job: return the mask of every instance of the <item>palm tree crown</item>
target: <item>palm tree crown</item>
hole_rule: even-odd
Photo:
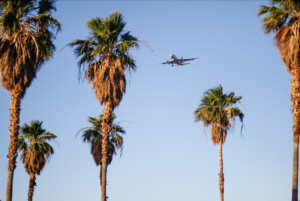
[[[92,117],[88,117],[88,122],[91,123],[91,127],[84,128],[79,131],[79,132],[83,131],[82,138],[83,142],[92,144],[91,145],[91,153],[93,156],[94,160],[96,164],[97,165],[101,164],[102,156],[101,152],[102,148],[102,137],[101,132],[102,134],[102,128],[103,114],[101,114],[98,118]],[[108,152],[108,164],[110,164],[111,163],[113,158],[113,154],[116,154],[116,150],[120,149],[122,153],[123,145],[123,137],[119,134],[126,134],[125,130],[117,123],[115,121],[116,117],[117,116],[113,113],[111,117],[111,126],[109,135]]]
[[[43,122],[37,121],[31,121],[31,124],[29,125],[25,123],[21,128],[21,133],[18,139],[18,147],[19,151],[23,151],[21,158],[23,161],[26,172],[30,173],[34,173],[39,175],[41,171],[45,165],[47,160],[54,154],[54,149],[49,143],[49,141],[55,140],[57,136],[49,132],[42,128]]]
[[[223,94],[223,89],[221,85],[220,85],[215,88],[207,90],[201,100],[198,108],[194,112],[195,118],[195,122],[202,121],[205,127],[211,126],[212,140],[214,144],[218,144],[220,140],[224,144],[227,132],[230,128],[234,128],[235,124],[235,118],[238,117],[242,123],[243,128],[243,123],[244,115],[238,107],[232,107],[234,104],[239,103],[242,98],[241,96],[235,97],[235,94],[232,92],[228,94]]]
[[[90,36],[85,40],[76,40],[69,44],[72,47],[76,47],[74,51],[75,55],[81,59],[78,61],[79,73],[79,78],[86,78],[93,85],[96,95],[99,100],[101,105],[110,100],[114,106],[118,106],[126,89],[126,82],[124,72],[126,70],[130,71],[136,69],[135,61],[132,57],[130,50],[133,48],[139,48],[138,39],[130,34],[130,32],[124,32],[124,28],[126,24],[123,20],[123,15],[119,12],[114,12],[104,18],[105,19],[97,17],[90,20],[85,24],[89,28]]]
[[[300,45],[299,47],[300,41],[300,2],[297,0],[270,0],[270,6],[261,5],[258,11],[257,16],[266,15],[262,20],[263,31],[264,30],[266,34],[272,33],[276,34],[274,38],[275,44],[279,49],[280,54],[288,72],[291,72],[291,69],[297,67],[295,66],[300,66],[300,61],[299,57]]]
[[[51,13],[56,10],[54,3],[54,0],[0,0],[0,65],[1,83],[4,88],[10,91],[14,89],[17,84],[21,85],[23,92],[22,96],[24,95],[26,88],[30,86],[32,80],[36,77],[36,73],[46,61],[52,57],[55,47],[52,41],[57,32],[61,30],[61,24],[53,17]]]

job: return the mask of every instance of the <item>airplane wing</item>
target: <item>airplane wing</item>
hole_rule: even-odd
[[[174,64],[174,62],[172,61],[169,61],[160,63],[158,64]]]
[[[200,58],[198,57],[194,58],[184,59],[181,60],[185,61],[188,61]]]

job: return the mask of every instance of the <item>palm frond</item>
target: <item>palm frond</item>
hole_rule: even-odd
[[[21,134],[19,137],[18,135],[18,140],[17,144],[19,144],[17,146],[19,151],[21,151],[26,150],[28,146],[23,136]]]
[[[274,6],[270,7],[265,6],[261,5],[259,10],[257,14],[258,16],[266,14],[267,16],[262,19],[262,26],[265,33],[267,34],[272,32],[275,33],[281,28],[285,26],[290,16],[289,12],[285,10]]]

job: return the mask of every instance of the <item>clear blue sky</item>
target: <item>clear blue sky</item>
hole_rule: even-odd
[[[260,4],[268,4],[267,1],[79,1],[58,1],[55,16],[63,25],[63,30],[58,36],[55,42],[57,49],[53,59],[43,67],[28,90],[21,104],[22,109],[20,119],[21,125],[32,120],[43,120],[45,128],[58,136],[59,146],[53,145],[56,151],[52,158],[36,181],[34,201],[67,201],[100,200],[100,184],[99,179],[100,167],[95,165],[88,144],[83,144],[80,137],[75,138],[77,131],[82,128],[88,126],[87,117],[99,115],[103,110],[87,82],[78,84],[76,59],[70,47],[62,48],[74,39],[83,39],[89,34],[85,25],[86,21],[94,17],[103,17],[116,10],[122,12],[127,23],[125,29],[149,45],[155,52],[157,57],[144,45],[134,53],[138,68],[128,79],[127,90],[120,105],[115,111],[119,121],[126,120],[133,123],[121,123],[127,132],[124,137],[125,145],[122,157],[116,156],[108,169],[108,201],[219,201],[218,174],[219,170],[218,147],[214,146],[210,138],[210,131],[203,132],[203,125],[194,123],[193,113],[204,91],[221,84],[226,92],[234,91],[237,95],[241,95],[245,117],[245,128],[241,138],[238,124],[234,133],[230,133],[223,148],[225,183],[225,199],[231,201],[279,201],[291,199],[292,173],[292,117],[290,111],[290,76],[286,71],[277,51],[272,42],[272,36],[265,36],[261,29],[260,20],[255,14]],[[7,158],[9,139],[9,119],[10,94],[0,87],[0,200],[5,200],[7,172]],[[13,201],[26,201],[29,184],[29,177],[19,159],[15,173]],[[157,63],[169,60],[171,52],[180,57],[200,57],[189,65],[173,67]]]

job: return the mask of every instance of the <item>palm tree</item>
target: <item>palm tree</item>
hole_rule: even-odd
[[[270,0],[270,6],[261,5],[258,11],[257,15],[259,16],[263,15],[265,16],[262,20],[262,25],[263,29],[266,34],[275,33],[274,41],[279,51],[279,53],[286,67],[286,71],[291,74],[291,95],[293,123],[293,144],[294,148],[293,155],[293,168],[292,191],[292,201],[298,201],[298,164],[299,140],[300,104],[299,100],[300,96],[300,26],[300,2],[296,0]]]
[[[19,133],[19,122],[21,98],[23,98],[26,90],[30,85],[32,81],[36,76],[37,71],[41,68],[43,64],[51,58],[55,49],[53,42],[54,34],[60,30],[60,24],[51,14],[55,9],[54,0],[0,0],[0,69],[1,83],[4,88],[11,92],[11,96],[10,113],[11,123],[9,127],[10,133],[10,141],[8,157],[8,173],[6,197],[6,201],[12,201],[13,174],[16,167],[17,147],[17,140]]]
[[[139,47],[137,38],[131,35],[130,32],[124,32],[125,23],[122,14],[119,12],[114,12],[107,16],[103,19],[98,17],[89,20],[86,24],[90,32],[90,36],[85,40],[76,40],[69,44],[72,47],[76,47],[74,51],[75,55],[80,58],[78,63],[79,71],[79,78],[86,78],[91,85],[101,105],[105,105],[102,124],[102,168],[101,201],[106,201],[106,176],[108,160],[108,156],[109,134],[111,126],[111,116],[115,107],[118,106],[125,92],[126,86],[125,71],[135,70],[136,66],[131,54],[131,49]]]
[[[235,118],[238,117],[242,123],[242,128],[243,124],[244,115],[238,107],[233,107],[234,104],[239,103],[242,98],[241,96],[236,97],[234,93],[224,94],[221,84],[215,88],[207,90],[201,100],[198,108],[194,112],[195,118],[195,122],[199,122],[202,121],[205,127],[211,126],[211,138],[214,144],[219,144],[219,160],[220,164],[219,183],[220,193],[221,197],[221,201],[225,200],[224,199],[224,180],[223,167],[222,148],[222,144],[225,143],[226,137],[229,130],[234,128],[235,124]]]
[[[79,132],[83,132],[82,136],[83,142],[88,143],[90,143],[91,147],[91,153],[97,166],[100,165],[100,184],[101,186],[102,178],[102,152],[101,154],[102,148],[102,130],[103,114],[101,114],[98,118],[92,117],[88,117],[88,122],[91,123],[91,127],[84,128],[79,131]],[[126,134],[125,130],[117,123],[114,122],[117,116],[113,113],[111,117],[111,126],[109,134],[109,138],[107,154],[108,154],[107,164],[111,163],[113,159],[113,155],[117,153],[116,150],[120,149],[122,153],[123,145],[123,137],[119,135],[122,134]]]
[[[28,196],[28,201],[32,201],[34,190],[34,186],[36,186],[36,174],[40,175],[40,173],[44,167],[47,161],[54,153],[52,146],[48,142],[55,139],[57,136],[49,132],[42,128],[43,122],[37,121],[31,121],[30,125],[26,124],[26,123],[20,128],[21,134],[18,138],[18,150],[22,152],[21,158],[24,165],[25,170],[30,176],[30,180]]]

